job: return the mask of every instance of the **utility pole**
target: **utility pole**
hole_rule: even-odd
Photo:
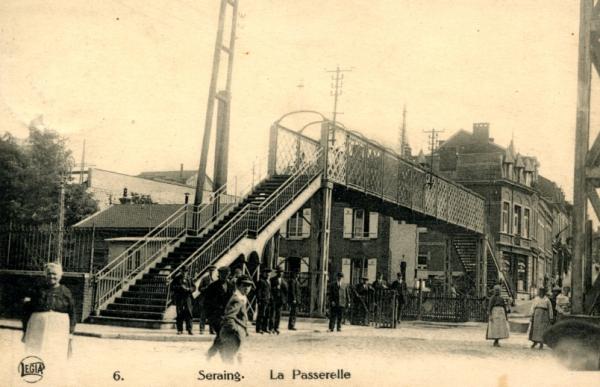
[[[573,314],[589,313],[595,299],[587,297],[584,304],[584,278],[592,274],[584,272],[586,249],[587,200],[589,199],[598,218],[600,218],[600,198],[596,190],[600,185],[600,136],[597,136],[591,148],[589,148],[592,69],[592,63],[600,76],[600,0],[580,0],[579,52],[578,61],[577,107],[575,149],[574,182],[573,215],[572,223],[573,227],[572,290],[572,310]]]
[[[215,165],[214,175],[215,179],[213,189],[216,190],[226,183],[229,134],[229,128],[232,72],[236,35],[236,29],[239,0],[221,0],[216,40],[214,50],[212,72],[209,90],[202,145],[198,173],[194,203],[196,205],[201,204],[206,178],[206,171],[213,120],[215,100],[219,100],[216,134]],[[222,51],[228,55],[226,82],[225,90],[217,91],[217,84],[219,76],[219,69]],[[224,43],[224,32],[225,22],[228,6],[231,6],[231,22],[228,47]]]
[[[445,131],[443,130],[436,130],[434,127],[432,130],[428,131],[423,131],[423,132],[428,134],[429,141],[430,159],[430,169],[431,173],[433,173],[433,169],[434,153],[437,148],[438,142],[439,133],[441,133]]]
[[[407,156],[406,151],[407,144],[406,125],[406,115],[407,111],[406,109],[406,105],[404,105],[403,108],[403,118],[402,125],[400,129],[399,142],[399,152],[400,156],[404,157]]]
[[[81,164],[79,180],[79,184],[82,184],[83,182],[83,176],[85,165],[85,152],[86,142],[84,138],[83,143],[83,148],[82,153]]]
[[[335,70],[325,70],[329,73],[334,73],[331,77],[332,82],[331,86],[332,90],[331,89],[330,95],[334,97],[334,105],[332,115],[332,127],[335,127],[336,122],[338,114],[344,114],[337,111],[338,103],[338,97],[342,94],[344,74],[346,72],[352,72],[353,68],[347,69],[340,69],[339,64]]]
[[[64,216],[65,208],[64,210],[65,188],[65,177],[61,176],[60,188],[59,201],[59,211],[58,232],[57,241],[56,239],[57,247],[57,254],[56,261],[60,264],[62,264],[63,247],[64,231]]]

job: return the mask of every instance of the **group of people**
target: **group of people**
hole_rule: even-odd
[[[384,279],[382,273],[377,273],[376,279],[370,285],[368,276],[361,277],[361,281],[351,288],[342,281],[344,277],[343,273],[338,273],[335,280],[330,284],[328,289],[329,305],[329,332],[341,331],[345,313],[351,306],[353,298],[356,302],[352,310],[355,315],[357,321],[362,321],[363,324],[368,324],[368,313],[370,313],[369,296],[379,290],[388,289],[393,290],[397,293],[396,314],[396,321],[398,324],[401,320],[403,307],[407,304],[408,289],[403,277],[402,273],[397,273],[397,279],[389,285]]]
[[[531,348],[539,347],[539,349],[543,349],[544,345],[543,335],[551,326],[556,320],[557,314],[569,314],[569,305],[568,290],[566,287],[562,293],[560,288],[554,288],[550,298],[548,295],[545,288],[540,288],[537,295],[532,302],[530,312],[531,316],[528,331],[528,338],[532,343]],[[509,338],[509,331],[506,302],[501,295],[501,289],[499,285],[494,286],[494,295],[489,299],[488,310],[488,325],[486,334],[486,338],[490,340],[494,340],[493,346],[500,347],[499,340]]]
[[[289,281],[285,281],[282,277],[283,271],[278,267],[275,271],[275,275],[269,278],[269,274],[273,271],[267,268],[261,271],[260,278],[257,284],[256,292],[257,308],[256,332],[260,334],[280,334],[279,328],[282,308],[287,303],[289,307],[288,330],[296,330],[296,322],[297,310],[300,300],[300,287],[296,272],[292,272]]]
[[[237,269],[231,273],[230,268],[211,265],[204,276],[200,279],[196,300],[200,316],[200,334],[203,334],[208,321],[210,333],[216,335],[213,345],[208,352],[209,359],[219,352],[225,361],[231,361],[241,345],[243,338],[247,336],[248,308],[247,296],[254,284],[250,278]],[[285,303],[289,305],[288,330],[296,330],[296,312],[300,299],[300,288],[297,278],[297,273],[292,273],[289,281],[283,280],[281,268],[277,268],[274,275],[270,276],[272,270],[267,268],[261,270],[255,293],[257,303],[256,332],[260,334],[267,333],[280,334],[281,311]],[[176,321],[177,333],[182,335],[184,324],[188,334],[192,335],[192,312],[196,287],[185,266],[179,275],[174,278],[172,285],[173,298],[177,314]],[[214,278],[214,271],[218,271],[218,278]]]

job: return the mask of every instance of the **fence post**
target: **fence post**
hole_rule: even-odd
[[[47,261],[49,262],[51,258],[51,253],[52,247],[51,249],[52,237],[52,224],[51,222],[49,226],[48,239],[48,244]]]
[[[89,274],[93,274],[94,255],[95,251],[95,222],[92,226],[91,246],[90,252],[89,267]]]
[[[422,280],[419,279],[418,289],[418,293],[417,312],[417,320],[421,320],[422,318]]]
[[[9,267],[10,263],[10,253],[11,247],[12,229],[12,219],[9,223],[8,236],[7,256],[6,263],[7,268]]]

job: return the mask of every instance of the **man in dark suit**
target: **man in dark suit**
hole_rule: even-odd
[[[288,284],[288,297],[289,313],[288,330],[296,330],[295,326],[296,320],[296,316],[297,306],[300,300],[300,286],[297,277],[297,272],[293,271],[291,274],[290,280]]]
[[[188,269],[185,265],[173,281],[173,296],[176,307],[176,318],[177,334],[183,334],[183,323],[185,323],[188,334],[192,335],[192,312],[193,308],[192,303],[193,299],[192,294],[195,290],[195,286],[192,280],[188,274]]]
[[[355,287],[355,293],[357,297],[353,301],[353,323],[363,325],[369,325],[369,310],[368,306],[369,300],[369,293],[373,290],[368,282],[368,277],[364,275],[361,279],[361,283],[358,283]]]
[[[408,292],[407,286],[402,276],[402,273],[397,273],[397,279],[392,283],[391,288],[396,291],[397,295],[397,313],[396,320],[398,323],[401,321],[401,317],[403,306],[406,304]]]
[[[198,288],[199,294],[197,298],[199,313],[199,322],[200,334],[204,334],[206,319],[206,308],[204,303],[206,291],[209,285],[215,281],[214,274],[216,270],[216,265],[211,265],[207,268],[207,272],[200,280]],[[211,326],[210,329],[210,333],[212,334],[215,332]]]
[[[235,288],[229,283],[228,278],[230,270],[228,267],[220,267],[218,270],[218,279],[209,285],[206,290],[204,303],[206,308],[207,319],[211,328],[215,331],[215,332],[218,337],[221,327],[221,321],[223,317],[225,308]]]
[[[337,331],[341,331],[341,326],[343,319],[345,309],[350,306],[350,296],[348,286],[347,284],[343,282],[343,273],[338,273],[336,281],[332,283],[329,287],[330,315],[329,330],[332,333],[337,323]]]
[[[271,292],[271,287],[268,279],[271,269],[266,268],[261,270],[260,276],[260,280],[258,281],[256,290],[257,308],[256,332],[261,334],[268,331],[268,327],[270,314]]]
[[[276,275],[270,279],[271,291],[271,310],[269,324],[269,331],[279,334],[279,327],[281,314],[281,310],[285,302],[287,302],[287,285],[282,276],[283,271],[279,266],[276,270]]]

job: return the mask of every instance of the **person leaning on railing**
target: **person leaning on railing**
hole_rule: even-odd
[[[61,265],[56,263],[47,263],[45,270],[46,277],[44,284],[36,288],[25,300],[23,319],[23,341],[26,346],[26,350],[29,355],[43,355],[43,359],[61,361],[65,360],[70,353],[71,336],[75,330],[76,320],[74,309],[74,299],[69,289],[60,283],[63,273]]]

